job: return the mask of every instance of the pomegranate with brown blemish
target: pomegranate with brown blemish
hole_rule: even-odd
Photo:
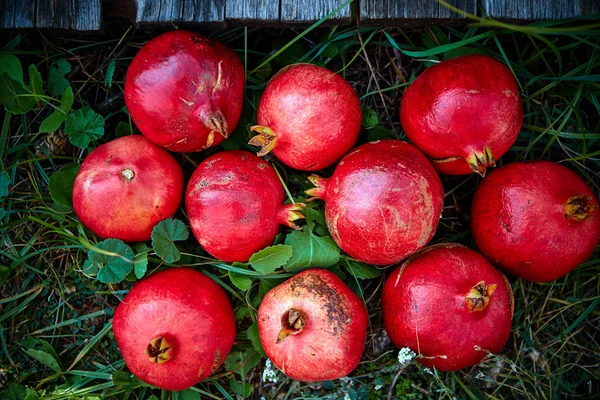
[[[239,120],[243,103],[245,76],[244,69],[238,57],[232,49],[197,33],[184,30],[175,30],[163,34],[150,41],[142,47],[132,61],[127,71],[124,91],[127,108],[135,124],[145,136],[155,143],[172,151],[181,152],[195,152],[221,143],[235,128]]]
[[[115,238],[130,242],[149,241],[154,225],[175,213],[180,204],[183,193],[183,174],[180,166],[170,154],[141,135],[132,135],[116,139],[98,147],[89,154],[83,163],[74,183],[73,192],[73,206],[78,217],[84,225],[101,238]]]
[[[468,55],[447,60],[430,67],[418,77],[414,81],[405,92],[400,107],[401,124],[408,138],[431,159],[437,170],[443,173],[453,175],[469,174],[474,172],[484,176],[488,167],[495,166],[495,162],[511,147],[519,134],[523,119],[523,114],[517,84],[509,69],[501,63],[490,57],[481,55]]]
[[[300,212],[305,205],[301,203],[284,205],[284,189],[273,167],[262,159],[247,151],[223,151],[213,155],[201,163],[193,174],[188,185],[186,195],[186,206],[192,231],[203,248],[214,257],[229,262],[245,262],[256,252],[272,244],[282,225],[297,229],[296,221],[304,217]]]
[[[417,360],[424,365],[445,371],[456,370],[478,364],[490,353],[496,354],[503,348],[510,335],[513,312],[513,295],[511,287],[504,275],[494,268],[482,255],[461,245],[448,243],[430,246],[410,258],[390,275],[384,286],[382,297],[382,306],[384,326],[392,342],[399,348],[408,347],[418,355]]]
[[[479,185],[474,197],[471,212],[471,229],[478,248],[489,260],[511,274],[535,282],[547,282],[564,276],[586,260],[593,254],[600,238],[600,211],[597,200],[592,190],[581,178],[564,166],[549,161],[514,162],[496,170]]]
[[[259,157],[271,152],[283,163],[298,170],[315,171],[331,165],[341,158],[355,144],[360,131],[362,115],[359,100],[351,85],[337,74],[325,68],[310,64],[293,64],[282,69],[270,80],[260,100],[257,118],[259,123],[251,129],[259,134],[250,140],[250,144],[260,146]]]
[[[305,192],[309,195],[324,201],[326,222],[332,237],[341,249],[357,260],[376,265],[388,265],[398,262],[416,252],[430,241],[435,232],[442,210],[444,194],[441,182],[433,167],[423,154],[413,146],[400,140],[382,140],[361,145],[344,157],[337,166],[331,178],[326,179],[313,175],[308,178],[316,187]]]
[[[229,300],[221,287],[203,273],[186,268],[175,268],[156,273],[136,284],[117,307],[113,321],[113,329],[115,338],[128,368],[140,380],[165,390],[185,390],[211,375],[227,358],[236,336],[236,327],[233,311]]]
[[[332,272],[320,269],[310,269],[300,273],[269,291],[265,296],[258,311],[258,324],[260,339],[266,354],[277,367],[288,376],[294,379],[309,382],[337,379],[346,375],[356,368],[361,358],[364,349],[368,319],[366,308],[361,299]]]

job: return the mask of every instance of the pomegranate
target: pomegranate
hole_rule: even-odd
[[[78,217],[84,225],[101,238],[115,238],[130,242],[150,240],[153,227],[160,221],[174,214],[179,206],[183,192],[183,173],[177,161],[165,150],[157,146],[141,135],[130,135],[113,140],[98,147],[89,154],[83,163],[74,183],[73,194],[73,206]]]
[[[513,311],[513,294],[509,283],[501,272],[497,271],[482,255],[459,244],[441,244],[427,247],[409,259],[390,275],[384,286],[382,297],[382,306],[384,326],[392,342],[399,348],[408,347],[419,355],[418,361],[428,367],[434,367],[439,370],[456,370],[477,364],[490,352],[497,353],[502,349],[510,334]]]
[[[250,144],[262,147],[257,155],[262,156],[272,151],[284,164],[296,169],[310,171],[318,170],[331,165],[342,157],[355,143],[359,135],[362,117],[359,99],[351,86],[341,77],[328,69],[310,64],[294,64],[281,69],[269,82],[260,100],[257,119],[259,125],[252,127],[259,135],[251,139]]]
[[[245,75],[243,67],[236,54],[228,47],[199,34],[184,30],[176,30],[163,34],[148,42],[137,54],[132,61],[127,72],[124,91],[127,108],[136,125],[144,135],[155,143],[172,151],[183,152],[199,151],[221,143],[235,128],[239,120],[243,103]]]
[[[409,256],[427,244],[434,234],[442,211],[444,193],[439,177],[424,155],[413,146],[400,140],[383,140],[360,145],[340,161],[331,178],[327,179],[312,175],[308,178],[316,187],[305,192],[309,195],[325,201],[325,217],[331,235],[340,248],[357,260],[376,265],[393,264]]]
[[[364,349],[368,319],[366,308],[361,299],[332,272],[320,269],[309,269],[300,273],[269,291],[265,296],[258,310],[258,326],[261,343],[267,355],[280,370],[293,379],[309,382],[336,379],[346,375],[356,368],[361,358]]]
[[[136,284],[119,305],[116,310],[113,321],[113,329],[116,341],[128,368],[137,377],[147,383],[166,390],[183,390],[192,386],[209,376],[224,362],[230,351],[236,336],[236,327],[232,307],[224,291],[211,279],[200,272],[185,268],[177,268],[156,273]]]
[[[477,246],[488,259],[508,272],[524,279],[536,282],[547,282],[564,276],[592,255],[600,238],[600,211],[594,194],[584,181],[566,167],[547,161],[517,162],[501,167],[482,182],[475,193],[471,213],[471,228]]]
[[[270,245],[279,231],[280,224],[296,229],[300,229],[294,222],[305,217],[299,212],[305,205],[300,203],[284,205],[284,189],[276,173],[271,165],[250,152],[237,150],[219,152],[209,157],[201,163],[193,174],[188,185],[186,195],[186,205],[192,230],[195,236],[203,248],[214,257],[229,262],[237,261],[242,262],[248,261],[252,254]]]
[[[509,69],[491,57],[479,55],[468,55],[443,61],[429,68],[416,79],[405,92],[400,109],[401,124],[408,138],[421,150],[431,158],[437,170],[443,173],[453,175],[468,174],[474,172],[484,176],[488,166],[495,166],[495,161],[508,151],[518,136],[523,120],[523,114],[517,84]]]

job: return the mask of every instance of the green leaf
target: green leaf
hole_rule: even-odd
[[[115,70],[116,63],[114,59],[109,62],[107,69],[105,77],[105,84],[108,88],[112,87],[113,78]]]
[[[166,263],[172,263],[180,260],[181,256],[180,252],[174,244],[175,241],[182,241],[188,239],[189,233],[184,223],[177,219],[167,219],[158,223],[154,228],[152,232],[152,245],[156,254]]]
[[[62,124],[66,119],[68,114],[71,110],[74,100],[74,95],[72,90],[70,86],[65,89],[65,90],[61,99],[60,109],[54,111],[47,117],[43,120],[40,126],[40,132],[46,133],[50,133],[55,131],[59,129]]]
[[[31,64],[28,69],[29,70],[30,86],[32,92],[35,96],[35,101],[40,101],[39,96],[44,94],[42,78],[37,68],[34,64]]]
[[[260,362],[261,356],[253,347],[248,347],[245,351],[237,350],[233,350],[228,357],[225,362],[225,368],[229,371],[233,371],[239,375],[240,377],[245,376],[248,371],[256,366]]]
[[[4,72],[12,79],[24,86],[24,76],[22,67],[20,61],[16,56],[12,55],[0,55],[0,73]]]
[[[34,390],[26,387],[20,384],[14,383],[9,383],[8,388],[0,393],[0,400],[36,400],[39,398]]]
[[[340,249],[329,235],[321,237],[312,234],[312,228],[305,224],[302,231],[294,231],[286,235],[285,244],[291,246],[293,250],[292,256],[284,267],[285,270],[289,272],[302,270],[313,267],[318,267],[327,268],[337,263],[340,258]]]
[[[199,393],[191,389],[186,389],[186,390],[178,392],[178,400],[201,400],[200,393]]]
[[[362,110],[362,125],[366,128],[371,128],[378,124],[379,120],[377,115],[371,108],[367,107],[363,107]]]
[[[396,139],[394,132],[380,125],[376,125],[367,131],[367,141],[370,142],[379,140],[392,139]]]
[[[292,247],[285,245],[276,245],[274,246],[267,247],[253,254],[249,260],[249,264],[257,271],[263,274],[263,275],[273,273],[278,268],[286,264],[288,260],[292,257]]]
[[[71,71],[71,66],[66,59],[59,59],[52,64],[49,70],[48,81],[48,92],[53,95],[59,95],[63,93],[66,87],[70,86],[69,82],[63,77]]]
[[[121,282],[131,271],[133,267],[133,261],[134,257],[132,249],[122,241],[118,239],[107,239],[95,245],[96,248],[113,254],[105,254],[92,249],[89,253],[83,268],[86,275],[97,275],[97,279],[104,283],[113,284]]]
[[[103,117],[95,112],[90,108],[87,107],[82,109],[78,110],[71,114],[66,118],[65,131],[71,143],[76,146],[82,148],[87,148],[91,140],[96,140],[102,137],[104,133],[104,126],[105,122]]]
[[[16,114],[23,114],[30,110],[35,105],[35,97],[25,88],[23,84],[13,79],[5,72],[0,72],[0,103],[2,103],[7,111]]]
[[[55,202],[61,205],[72,209],[72,193],[75,180],[81,166],[80,164],[74,163],[66,165],[61,171],[57,171],[50,177],[49,186],[50,195]]]
[[[259,335],[258,326],[257,322],[255,322],[248,328],[247,332],[247,336],[256,351],[259,353],[264,357],[266,357],[266,354],[261,343]]]
[[[10,177],[7,171],[4,171],[0,173],[0,199],[6,197],[8,194],[8,190],[10,182]]]
[[[129,123],[121,121],[117,125],[117,126],[115,130],[115,135],[117,138],[133,134],[131,126]]]
[[[255,76],[255,77],[261,81],[265,81],[272,73],[272,66],[269,62],[260,69],[256,71]]]
[[[228,383],[230,388],[234,393],[243,397],[244,398],[246,398],[250,396],[254,387],[251,384],[247,383],[243,383],[233,379],[229,379]]]
[[[252,279],[247,276],[230,271],[229,272],[229,276],[231,281],[235,286],[241,290],[245,291],[249,290],[252,285]]]
[[[352,275],[359,279],[367,279],[374,278],[380,276],[384,271],[371,265],[364,263],[356,261],[349,260],[345,260],[343,264],[346,270]]]
[[[26,348],[25,351],[29,356],[51,369],[57,373],[62,372],[62,367],[60,361],[56,352],[50,344],[44,340],[39,339],[29,338],[24,341],[23,346]]]
[[[136,254],[133,260],[134,262],[134,271],[136,278],[140,279],[144,276],[147,270],[148,260],[148,253],[149,247],[144,243],[138,243],[132,246]]]

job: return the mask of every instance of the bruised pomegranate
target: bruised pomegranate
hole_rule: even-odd
[[[260,339],[266,354],[277,367],[288,376],[294,379],[309,382],[336,379],[346,375],[356,368],[361,358],[364,349],[368,319],[366,308],[361,299],[332,272],[320,269],[310,269],[300,273],[269,291],[263,299],[258,312],[258,324]]]
[[[294,221],[305,217],[299,212],[305,205],[300,203],[284,205],[284,189],[276,173],[271,165],[248,151],[223,151],[213,155],[200,164],[192,176],[188,185],[186,195],[186,206],[193,233],[203,248],[214,257],[229,262],[237,261],[242,262],[248,261],[252,254],[270,245],[279,231],[281,224],[295,229],[298,228]]]
[[[149,241],[154,226],[160,221],[174,214],[179,206],[183,192],[183,173],[177,161],[165,150],[157,146],[141,135],[132,135],[119,138],[99,146],[89,154],[83,163],[74,183],[73,194],[73,206],[78,217],[84,225],[101,238],[115,238],[130,242]]]
[[[513,292],[506,278],[478,253],[459,244],[442,244],[427,247],[407,261],[390,275],[384,286],[382,297],[382,306],[384,326],[392,342],[399,348],[407,347],[418,354],[418,361],[428,367],[434,367],[439,370],[456,370],[477,364],[489,353],[497,353],[502,349],[510,334],[513,311]]]
[[[514,275],[535,282],[546,282],[562,277],[582,263],[593,254],[600,236],[600,211],[594,194],[584,181],[566,167],[547,161],[513,163],[502,167],[483,180],[475,194],[471,212],[471,228],[476,243],[481,252],[492,262]]]
[[[166,390],[183,390],[192,386],[212,374],[227,358],[236,336],[236,325],[231,305],[224,291],[211,279],[200,272],[185,268],[176,268],[154,274],[136,284],[119,305],[116,310],[113,321],[113,329],[116,340],[128,368],[137,377],[147,383]]]
[[[517,84],[509,69],[491,57],[479,55],[468,55],[444,61],[429,68],[416,79],[405,92],[400,109],[401,124],[408,138],[422,151],[431,158],[437,170],[443,173],[453,175],[468,174],[474,172],[484,176],[488,166],[495,166],[495,160],[501,157],[514,143],[522,126],[523,114]]]
[[[324,200],[326,222],[333,239],[343,250],[355,259],[371,264],[382,265],[395,263],[409,256],[427,244],[435,233],[443,205],[444,193],[439,177],[425,156],[413,146],[400,140],[384,140],[361,145],[344,157],[337,166],[332,177],[327,179],[312,175],[308,179],[317,187],[306,191],[308,195]]]
[[[251,128],[260,134],[251,139],[250,144],[263,147],[257,155],[262,156],[271,151],[285,164],[296,169],[310,171],[318,170],[331,165],[343,156],[354,144],[358,137],[361,125],[361,110],[358,98],[352,87],[339,75],[325,68],[310,64],[295,64],[286,67],[277,73],[269,82],[260,101],[258,111],[258,125]]]
[[[172,151],[183,152],[194,152],[219,144],[234,130],[238,122],[242,110],[245,76],[244,69],[236,54],[228,47],[199,34],[183,30],[175,30],[161,35],[147,43],[136,55],[130,65],[127,72],[124,91],[127,108],[136,125],[144,135],[155,143]]]

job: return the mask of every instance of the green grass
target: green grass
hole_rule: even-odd
[[[134,129],[124,107],[122,91],[125,72],[134,53],[152,36],[112,26],[106,36],[74,38],[59,34],[33,32],[5,35],[1,55],[18,55],[27,76],[27,66],[35,63],[46,83],[51,63],[64,57],[73,69],[65,75],[75,94],[74,110],[90,105],[105,121],[104,135],[84,150],[68,145],[61,131],[50,138],[40,131],[40,124],[60,103],[61,94],[39,99],[32,110],[23,115],[4,114],[0,139],[0,170],[8,181],[9,193],[1,199],[0,226],[0,385],[9,387],[0,399],[25,398],[25,386],[45,399],[157,399],[236,399],[231,380],[252,385],[252,398],[305,399],[366,399],[389,398],[526,399],[600,398],[600,251],[565,278],[546,284],[535,284],[511,278],[516,303],[512,335],[502,352],[476,367],[452,373],[428,371],[413,362],[402,366],[382,327],[380,307],[381,288],[385,275],[372,279],[357,279],[343,269],[344,257],[334,268],[365,299],[371,318],[364,358],[349,380],[307,384],[292,381],[277,373],[277,382],[262,380],[266,362],[252,345],[246,332],[255,320],[260,294],[289,273],[279,269],[268,277],[214,260],[200,249],[193,237],[176,244],[184,256],[173,265],[185,265],[204,270],[229,291],[238,320],[238,339],[229,361],[212,378],[183,393],[160,392],[131,377],[125,368],[111,331],[111,315],[135,277],[114,285],[106,285],[81,273],[89,249],[98,249],[99,239],[82,226],[69,208],[55,203],[48,190],[50,177],[69,163],[80,163],[92,148],[114,138],[117,131]],[[236,49],[248,72],[245,108],[238,129],[222,147],[197,154],[176,155],[188,177],[198,163],[221,148],[248,148],[249,126],[254,125],[257,103],[268,80],[279,68],[294,62],[313,62],[337,71],[355,87],[367,116],[359,142],[404,137],[397,114],[401,95],[412,79],[434,62],[468,53],[485,53],[507,64],[520,84],[525,120],[519,139],[499,163],[543,159],[560,162],[575,171],[599,194],[600,188],[600,27],[592,21],[545,21],[518,27],[484,19],[471,25],[404,29],[395,28],[313,27],[304,31],[243,28],[211,33],[212,37]],[[446,199],[443,218],[432,243],[459,242],[474,248],[468,225],[470,201],[480,178],[473,176],[443,177]],[[271,158],[295,200],[309,185],[304,174],[292,170]],[[254,280],[250,290],[243,292],[230,281],[230,270]],[[320,204],[314,204],[310,216],[317,221],[316,235],[326,235]],[[148,273],[168,267],[153,250],[148,251]],[[112,62],[115,68],[111,86],[105,82]],[[183,208],[175,217],[187,222]],[[330,176],[331,168],[321,174]]]

